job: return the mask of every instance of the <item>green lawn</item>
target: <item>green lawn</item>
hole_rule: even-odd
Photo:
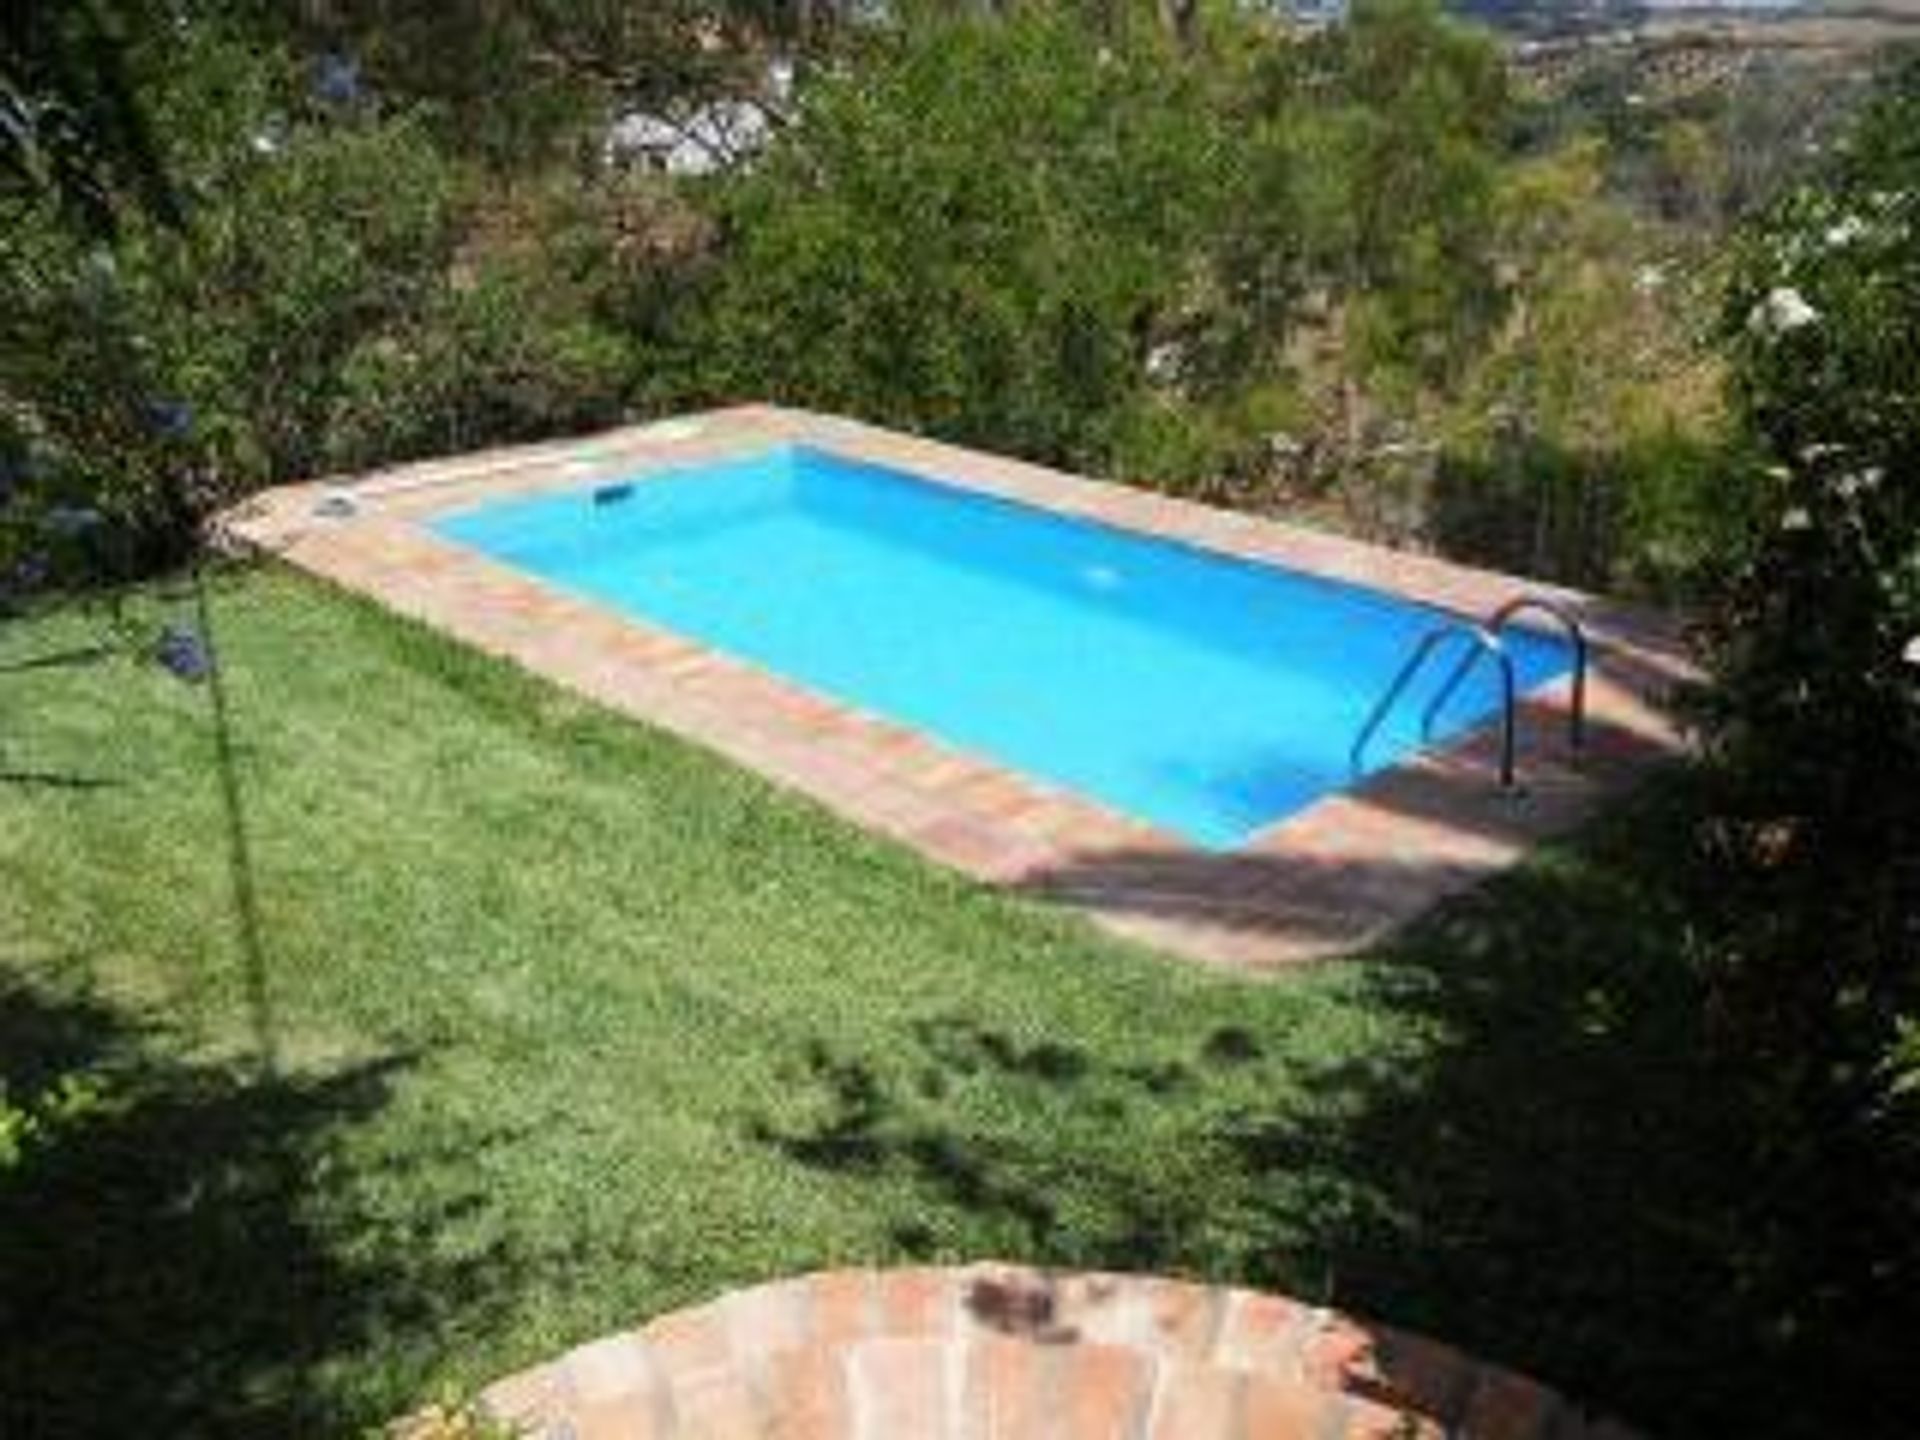
[[[1672,807],[1648,802],[1431,922],[1387,953],[1265,985],[1226,981],[1103,937],[1075,919],[975,888],[717,760],[299,578],[266,571],[220,581],[211,613],[225,663],[226,747],[209,687],[181,684],[140,653],[162,618],[192,618],[191,592],[143,594],[118,629],[102,609],[0,624],[0,1065],[13,1105],[48,1110],[56,1077],[83,1070],[98,1092],[0,1163],[0,1434],[349,1434],[445,1385],[467,1386],[604,1331],[743,1282],[820,1265],[988,1255],[1179,1271],[1282,1287],[1440,1334],[1668,1430],[1715,1433],[1778,1402],[1740,1363],[1750,1336],[1718,1240],[1740,1186],[1699,1051],[1680,924],[1665,888]],[[18,661],[105,643],[112,654],[29,670]]]

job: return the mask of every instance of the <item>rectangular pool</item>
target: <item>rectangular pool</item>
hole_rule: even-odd
[[[1239,560],[1014,503],[806,446],[785,444],[741,458],[583,490],[496,502],[436,519],[435,532],[558,587],[757,665],[828,697],[1069,790],[1209,848],[1227,848],[1354,780],[1348,753],[1370,710],[1416,643],[1445,613],[1381,592]],[[1441,663],[1410,694],[1366,752],[1367,770],[1392,764],[1420,744],[1419,712],[1451,666]],[[1571,650],[1557,639],[1514,627],[1504,634],[1523,691],[1548,683],[1570,669]],[[1441,714],[1431,739],[1441,741],[1497,715],[1495,667],[1482,664]]]

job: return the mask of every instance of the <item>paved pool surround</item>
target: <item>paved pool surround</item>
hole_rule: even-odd
[[[269,491],[223,518],[227,536],[424,622],[624,713],[679,733],[973,878],[1072,905],[1111,930],[1192,959],[1249,973],[1361,948],[1450,895],[1511,864],[1540,840],[1568,830],[1682,747],[1666,698],[1691,672],[1670,624],[1592,596],[812,413],[751,405],[538,446],[504,449]],[[1568,747],[1569,677],[1531,694],[1519,708],[1519,794],[1496,786],[1494,726],[1429,750],[1282,820],[1230,851],[1206,850],[1086,799],[805,689],[791,681],[548,585],[433,534],[436,519],[500,499],[595,485],[740,456],[777,444],[804,444],[1058,513],[1379,590],[1474,617],[1523,592],[1548,596],[1579,616],[1594,646],[1584,750]]]

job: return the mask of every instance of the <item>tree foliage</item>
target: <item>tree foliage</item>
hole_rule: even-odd
[[[160,12],[140,2],[109,9],[95,0],[19,0],[0,13],[0,197],[8,204],[51,196],[70,218],[101,235],[112,231],[120,199],[131,196],[153,214],[172,221],[179,217],[176,203],[159,161],[155,141],[128,74],[125,54],[128,30],[156,28]]]
[[[274,0],[240,0],[257,31],[312,56],[317,67],[346,65],[369,97],[415,108],[451,149],[480,159],[495,170],[523,171],[553,162],[623,108],[650,107],[737,90],[751,83],[769,45],[791,29],[780,5],[743,0],[468,0],[333,0],[294,11]]]
[[[719,397],[785,397],[1081,467],[1261,505],[1338,489],[1348,522],[1379,529],[1376,455],[1430,441],[1498,517],[1514,512],[1500,466],[1577,474],[1581,503],[1520,506],[1540,536],[1585,513],[1651,518],[1575,528],[1577,544],[1490,541],[1462,487],[1413,486],[1389,535],[1580,579],[1669,573],[1645,555],[1689,553],[1669,503],[1655,406],[1622,427],[1645,352],[1673,370],[1675,323],[1658,300],[1632,305],[1638,323],[1575,333],[1608,308],[1585,247],[1599,228],[1619,232],[1608,280],[1642,247],[1638,221],[1593,189],[1547,198],[1539,224],[1514,219],[1535,177],[1571,173],[1555,154],[1512,155],[1510,87],[1497,49],[1423,0],[1362,0],[1345,26],[1296,35],[1228,7],[1165,7],[1143,0],[988,7],[923,0],[862,22],[854,5],[682,0],[666,3],[344,0],[293,9],[252,0],[192,0],[166,10],[122,9],[122,97],[191,221],[177,236],[137,205],[126,233],[105,247],[47,181],[20,186],[3,275],[15,344],[5,372],[6,429],[44,491],[88,493],[149,531],[178,530],[214,498],[292,475],[605,423],[635,408],[680,409]],[[775,53],[799,58],[800,89],[771,153],[736,173],[674,184],[607,171],[607,125],[633,105],[694,113],[706,100],[753,90]],[[1481,414],[1521,393],[1525,442],[1489,468]],[[194,415],[194,446],[152,432],[154,407]],[[1582,426],[1577,392],[1609,396],[1606,423]],[[201,498],[154,503],[186,467]],[[67,67],[75,114],[99,83]],[[40,69],[49,115],[63,93]]]
[[[375,464],[449,443],[477,443],[616,419],[631,374],[626,345],[596,306],[614,307],[605,285],[581,272],[612,272],[611,230],[580,243],[581,215],[546,226],[551,253],[534,277],[519,256],[472,249],[479,207],[471,171],[449,156],[424,114],[323,75],[299,52],[262,41],[258,27],[211,4],[132,35],[119,55],[127,103],[156,138],[151,161],[178,202],[179,222],[146,206],[119,206],[111,233],[80,217],[59,185],[21,185],[9,194],[0,271],[0,446],[15,513],[82,507],[103,517],[129,556],[151,562],[181,555],[207,510],[262,484],[315,475],[338,463]],[[32,520],[7,531],[13,549],[33,548]]]
[[[1189,262],[1221,211],[1217,139],[1193,81],[1156,43],[1103,50],[1075,20],[1036,9],[1000,22],[955,18],[887,46],[856,71],[825,79],[806,94],[800,120],[766,162],[722,201],[722,227],[731,239],[723,277],[703,339],[712,348],[715,383],[727,393],[770,396],[1070,463],[1101,463],[1127,410],[1144,396],[1144,357],[1187,286]]]
[[[129,212],[110,246],[63,222],[55,201],[23,199],[0,246],[0,280],[10,301],[0,322],[0,393],[8,400],[2,423],[42,489],[104,510],[163,553],[191,535],[194,515],[238,487],[312,468],[337,394],[340,364],[361,336],[415,305],[447,248],[451,182],[444,163],[405,117],[300,115],[293,107],[295,82],[284,56],[260,60],[249,47],[215,30],[188,25],[129,55],[140,103],[165,141],[159,156],[188,216],[178,228]]]
[[[1718,375],[1691,355],[1692,342],[1673,317],[1692,304],[1693,281],[1658,248],[1628,207],[1608,194],[1605,146],[1589,139],[1503,166],[1493,206],[1494,254],[1503,273],[1501,318],[1469,367],[1443,423],[1445,440],[1430,517],[1445,550],[1480,555],[1500,568],[1551,576],[1595,589],[1629,587],[1658,594],[1683,593],[1701,564],[1737,537],[1744,508],[1723,452],[1730,439],[1716,423]]]
[[[1401,371],[1411,380],[1444,383],[1457,377],[1500,308],[1490,235],[1508,103],[1506,73],[1498,53],[1484,37],[1449,22],[1427,0],[1362,0],[1346,25],[1326,32],[1283,60],[1292,69],[1284,103],[1301,183],[1299,197],[1316,273],[1345,307],[1351,345],[1369,371]]]

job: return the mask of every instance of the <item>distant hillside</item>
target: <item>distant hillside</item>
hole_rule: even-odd
[[[1904,39],[1920,40],[1920,0],[1831,0],[1827,3],[1804,3],[1800,0],[1450,0],[1449,9],[1510,34],[1538,40],[1568,39],[1606,34],[1671,34],[1683,32],[1725,36],[1747,44],[1821,48],[1879,44]]]

